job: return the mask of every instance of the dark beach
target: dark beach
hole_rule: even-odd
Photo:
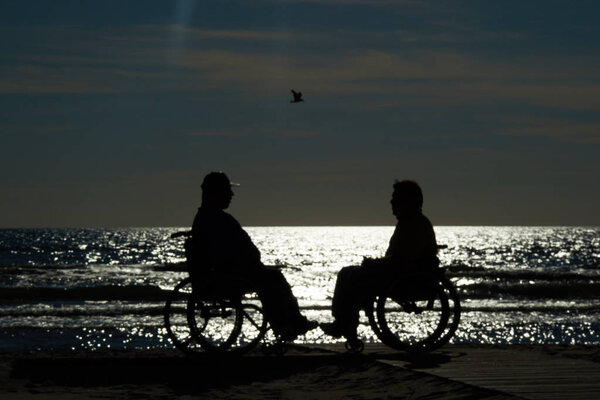
[[[0,357],[0,398],[5,399],[73,399],[128,398],[163,399],[169,398],[286,399],[320,399],[341,398],[364,399],[390,398],[415,399],[503,399],[515,398],[536,399],[597,399],[600,395],[600,346],[519,345],[448,345],[437,351],[417,357],[391,350],[379,344],[368,344],[362,354],[345,353],[342,345],[292,346],[284,356],[266,356],[260,353],[239,357],[226,357],[207,354],[192,358],[183,356],[175,350],[148,350],[81,352],[33,352],[21,354],[5,354]]]

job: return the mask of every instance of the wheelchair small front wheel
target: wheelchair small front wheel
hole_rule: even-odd
[[[354,339],[356,340],[347,340],[345,343],[345,347],[348,352],[355,353],[361,353],[364,349],[364,343],[363,341],[359,339]]]
[[[241,311],[239,303],[224,299],[207,298],[203,298],[200,293],[195,293],[189,299],[187,307],[187,315],[188,323],[192,336],[201,346],[204,350],[212,352],[223,352],[228,351],[235,342],[240,331],[241,321]]]

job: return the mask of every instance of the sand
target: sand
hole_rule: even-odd
[[[364,352],[358,355],[346,353],[340,345],[293,346],[284,356],[254,354],[241,357],[216,357],[206,353],[194,358],[185,357],[174,350],[75,352],[44,352],[0,355],[0,399],[110,399],[114,398],[167,399],[174,398],[193,399],[420,399],[600,399],[600,348],[593,346],[508,346],[448,345],[433,353],[417,357],[394,351],[377,344],[367,344]]]

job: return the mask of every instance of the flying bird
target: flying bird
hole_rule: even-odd
[[[296,92],[292,89],[291,91],[293,95],[293,100],[290,100],[290,103],[295,103],[304,101],[302,98],[302,93],[300,92]]]

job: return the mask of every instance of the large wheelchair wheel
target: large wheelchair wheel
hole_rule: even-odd
[[[383,341],[381,338],[383,336],[383,332],[381,330],[379,321],[377,317],[377,313],[374,311],[377,309],[377,305],[379,298],[378,296],[374,296],[368,304],[366,304],[365,313],[368,318],[369,323],[372,330],[379,339]]]
[[[192,336],[201,346],[205,350],[211,352],[223,352],[228,351],[235,342],[240,331],[241,321],[241,314],[238,302],[226,299],[210,298],[205,298],[199,293],[194,292],[188,301],[187,310],[187,315],[188,323]]]
[[[164,321],[167,334],[170,339],[177,348],[185,353],[190,354],[196,353],[202,350],[201,345],[194,338],[188,323],[187,310],[188,302],[192,295],[192,286],[190,278],[186,278],[176,285],[167,298],[164,311]]]
[[[248,351],[255,347],[266,335],[268,328],[268,323],[264,314],[261,300],[256,292],[247,292],[242,297],[240,301],[240,310],[241,320],[239,333],[233,346],[233,350],[240,354]]]
[[[192,280],[188,277],[180,282],[168,296],[164,312],[165,325],[168,336],[178,349],[188,354],[194,354],[202,351],[215,352],[223,352],[239,354],[244,353],[252,349],[264,338],[268,328],[268,324],[263,312],[262,303],[256,292],[251,291],[239,296],[235,296],[230,299],[216,297],[213,292],[209,297],[202,287],[192,291]]]
[[[429,344],[429,349],[432,350],[440,347],[448,343],[458,328],[460,322],[461,310],[461,305],[459,296],[455,287],[452,283],[446,276],[442,276],[440,280],[440,284],[447,296],[449,307],[449,319],[445,330],[436,338],[434,338],[433,343]]]
[[[436,284],[426,298],[410,299],[397,290],[390,290],[376,298],[376,304],[373,317],[369,318],[376,327],[375,333],[383,343],[395,349],[413,352],[431,351],[441,345],[438,341],[444,334],[448,325],[450,312],[448,296],[441,284]]]
[[[256,292],[247,292],[236,299],[226,299],[204,298],[201,293],[195,294],[188,304],[188,323],[191,329],[192,335],[202,348],[210,352],[225,352],[233,354],[241,354],[251,350],[262,340],[268,330],[267,321],[263,313],[262,304]]]

